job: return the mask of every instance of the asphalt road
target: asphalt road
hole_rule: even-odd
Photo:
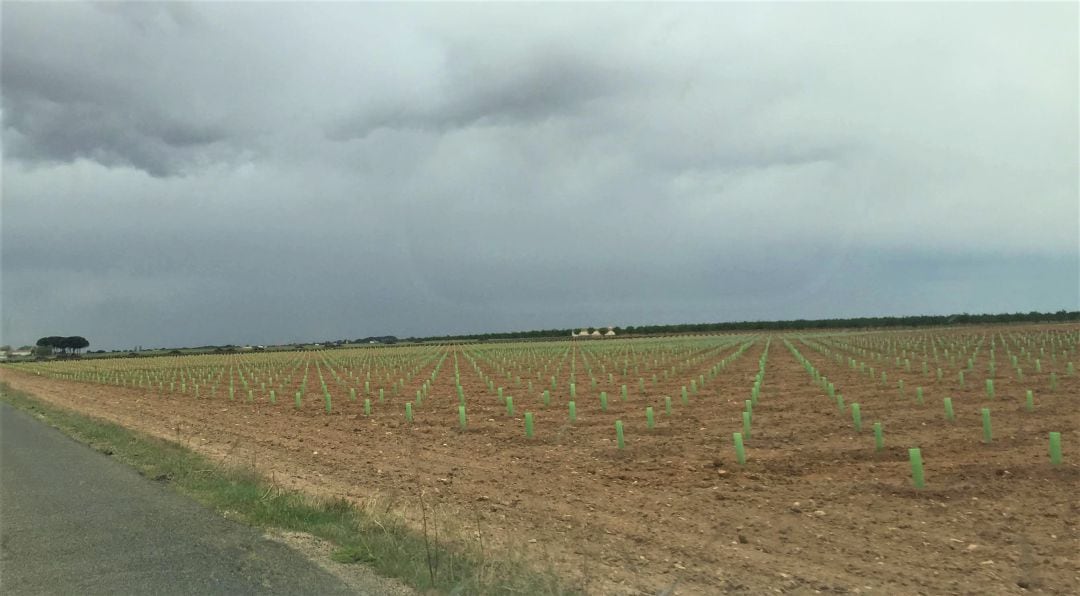
[[[0,592],[6,595],[41,594],[112,594],[356,594],[343,583],[289,547],[262,537],[260,531],[226,519],[158,483],[140,476],[131,468],[73,440],[7,404],[0,402]]]

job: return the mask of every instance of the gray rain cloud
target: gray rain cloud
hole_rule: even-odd
[[[4,3],[2,15],[3,188],[0,305],[2,343],[24,344],[50,334],[83,334],[98,348],[290,341],[386,334],[417,335],[593,325],[1080,308],[1078,9],[1075,4],[993,4],[399,5],[348,3]]]

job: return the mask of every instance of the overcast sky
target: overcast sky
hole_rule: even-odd
[[[2,3],[2,341],[19,345],[46,335],[85,335],[95,348],[282,342],[390,334],[402,336],[594,325],[1080,309],[1078,4],[1003,4],[393,5],[284,3],[58,4]]]

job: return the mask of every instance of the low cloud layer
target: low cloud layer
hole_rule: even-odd
[[[84,334],[98,347],[289,341],[384,334],[413,335],[587,325],[1080,308],[1078,10],[1075,4],[692,5],[688,6],[265,4],[7,4],[2,13],[3,206],[0,293],[3,343],[31,343],[42,335]]]

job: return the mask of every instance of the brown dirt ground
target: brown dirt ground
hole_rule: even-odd
[[[564,391],[558,391],[547,409],[518,389],[513,421],[462,358],[461,375],[469,401],[469,431],[458,432],[452,363],[448,359],[412,425],[390,406],[366,418],[359,402],[336,401],[334,414],[324,414],[316,394],[297,412],[290,399],[246,403],[217,396],[198,400],[134,388],[54,380],[3,367],[0,380],[45,400],[187,445],[224,461],[254,466],[286,487],[349,498],[366,506],[400,512],[411,524],[419,521],[418,490],[435,506],[441,532],[462,541],[528,556],[538,567],[554,569],[591,594],[652,594],[674,585],[676,594],[761,593],[1000,594],[1027,593],[1080,594],[1080,377],[1066,377],[1063,358],[1017,383],[999,347],[995,402],[986,401],[981,373],[960,388],[947,361],[943,381],[895,366],[891,355],[883,361],[848,353],[888,372],[887,386],[810,348],[851,346],[859,336],[807,336],[805,345],[789,334],[772,336],[761,400],[754,410],[753,438],[747,441],[749,463],[740,469],[730,446],[766,340],[764,335],[691,400],[693,409],[678,404],[679,385],[704,372],[736,348],[697,350],[704,359],[649,393],[620,402],[616,388],[601,384],[611,397],[609,411],[601,412],[587,383],[579,382],[579,423],[566,424]],[[859,434],[782,343],[786,337],[852,402],[861,402],[866,429]],[[1037,331],[1042,328],[992,328],[890,335],[903,341],[959,332],[974,337]],[[911,489],[907,447],[920,446],[926,463],[927,488]],[[1062,432],[1066,464],[1052,468],[1047,459],[1047,432]],[[994,442],[982,444],[979,408],[989,405],[993,411]],[[875,420],[884,422],[886,449],[876,453],[869,427]],[[527,409],[536,413],[537,437],[524,440],[522,414]],[[615,449],[613,420],[626,421],[627,449]],[[941,398],[948,394],[956,404],[957,421],[943,420]],[[649,433],[644,422],[644,405],[657,405],[658,427]],[[1023,410],[1023,389],[1036,387],[1037,410]],[[665,418],[656,395],[673,395],[675,414]],[[410,396],[435,365],[433,360],[406,385]],[[915,384],[925,386],[926,404],[915,404]],[[987,347],[976,357],[976,370],[986,369]],[[1046,385],[1051,369],[1060,376],[1055,392]],[[907,378],[904,396],[895,387],[898,378]]]

